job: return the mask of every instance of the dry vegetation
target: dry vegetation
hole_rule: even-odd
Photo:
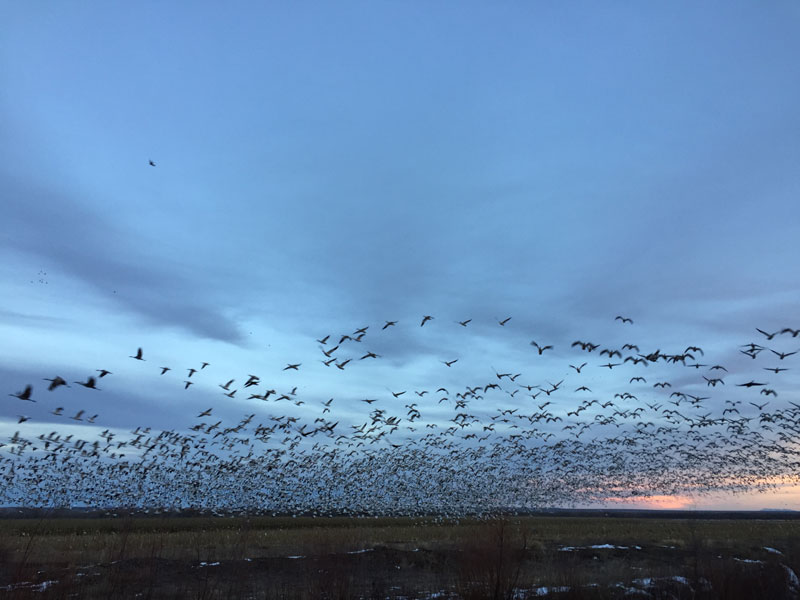
[[[545,597],[554,598],[797,598],[800,589],[791,576],[800,571],[800,521],[762,520],[719,520],[589,517],[517,517],[484,521],[452,521],[393,518],[189,518],[128,517],[93,519],[10,519],[0,521],[0,596],[15,598],[459,598],[469,599]]]

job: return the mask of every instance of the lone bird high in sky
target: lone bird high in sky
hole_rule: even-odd
[[[791,2],[731,6],[723,2],[576,6],[538,2],[501,4],[465,3],[334,3],[313,8],[273,2],[234,12],[212,2],[183,5],[17,3],[6,8],[0,27],[0,191],[0,384],[0,474],[5,504],[49,505],[66,488],[74,502],[283,508],[334,511],[484,513],[498,506],[655,504],[658,496],[685,507],[800,508],[797,418],[800,410],[800,282],[794,274],[800,225],[800,137],[796,136],[800,95],[800,13]]]

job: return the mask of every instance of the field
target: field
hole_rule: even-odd
[[[0,520],[0,596],[11,598],[278,598],[466,598],[797,598],[800,588],[795,573],[800,572],[800,520],[664,518],[605,516],[534,516],[473,520],[391,518],[187,517],[16,518]]]

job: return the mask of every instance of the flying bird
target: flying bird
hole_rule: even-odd
[[[427,315],[423,317],[423,318],[420,325],[422,327],[428,321],[433,319],[433,317],[428,315]]]
[[[147,162],[149,162],[149,166],[154,167],[156,166],[156,163],[152,160],[151,159]]]
[[[96,387],[96,382],[95,378],[90,376],[88,378],[86,382],[75,381],[74,383],[78,384],[86,388],[91,389],[99,390],[100,389]]]
[[[626,323],[633,324],[633,320],[630,318],[624,317],[620,315],[619,315],[615,317],[615,320],[619,320],[620,321],[624,324]]]
[[[135,356],[130,356],[130,358],[143,361],[143,352],[141,346],[140,349],[139,347]]]
[[[54,377],[56,378],[50,379],[46,378],[43,380],[51,382],[48,387],[48,391],[52,391],[60,386],[64,386],[69,387],[64,379],[59,376]]]

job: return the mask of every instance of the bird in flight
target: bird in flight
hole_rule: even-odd
[[[21,400],[32,401],[30,397],[32,393],[32,385],[27,385],[25,389],[21,392],[14,394],[8,394],[11,396],[21,399]]]
[[[134,359],[143,361],[143,352],[141,346],[140,349],[139,347],[135,356],[130,356],[130,358],[134,358]]]
[[[282,370],[299,370],[299,365],[300,367],[302,363],[299,363],[295,364],[287,364],[287,366]]]
[[[458,359],[453,359],[455,360],[447,361],[440,361],[448,367],[451,367],[454,363],[458,361]]]
[[[149,162],[149,166],[154,167],[156,166],[156,163],[152,160],[151,159],[147,162]]]
[[[536,341],[532,341],[531,340],[530,345],[535,347],[538,351],[538,355],[542,355],[545,350],[551,349],[554,347],[551,345],[540,346]]]
[[[587,365],[586,361],[579,366],[576,366],[571,364],[568,366],[576,370],[576,372],[580,374],[581,373],[581,369]]]
[[[381,328],[384,330],[391,326],[393,326],[397,324],[397,321],[386,321],[385,325]]]
[[[433,319],[433,317],[428,315],[427,315],[423,317],[423,318],[420,325],[422,327],[428,321]]]
[[[766,385],[766,383],[760,382],[756,382],[752,380],[751,381],[741,384],[735,384],[739,387],[751,387],[762,386]]]
[[[615,317],[615,320],[619,320],[620,321],[624,324],[626,323],[633,324],[633,320],[630,318],[624,317],[620,315],[619,315]]]
[[[171,370],[171,368],[167,367],[160,367],[161,371],[161,375],[163,375],[167,372]]]
[[[97,377],[101,378],[105,377],[107,375],[112,374],[114,374],[109,371],[104,369],[97,369],[99,370],[95,370],[99,373],[99,376]]]
[[[466,319],[468,320],[460,321],[457,323],[463,327],[466,327],[471,321],[473,319]]]
[[[505,326],[506,323],[511,320],[511,317],[508,317],[502,320],[498,320],[499,325],[504,326]]]
[[[86,388],[91,389],[99,390],[99,388],[96,388],[96,381],[94,377],[88,377],[87,381],[85,382],[75,381],[74,383],[78,384]]]
[[[67,383],[64,379],[59,376],[54,377],[56,378],[50,379],[45,378],[44,380],[52,382],[48,387],[48,391],[51,391],[62,385],[68,387]]]

